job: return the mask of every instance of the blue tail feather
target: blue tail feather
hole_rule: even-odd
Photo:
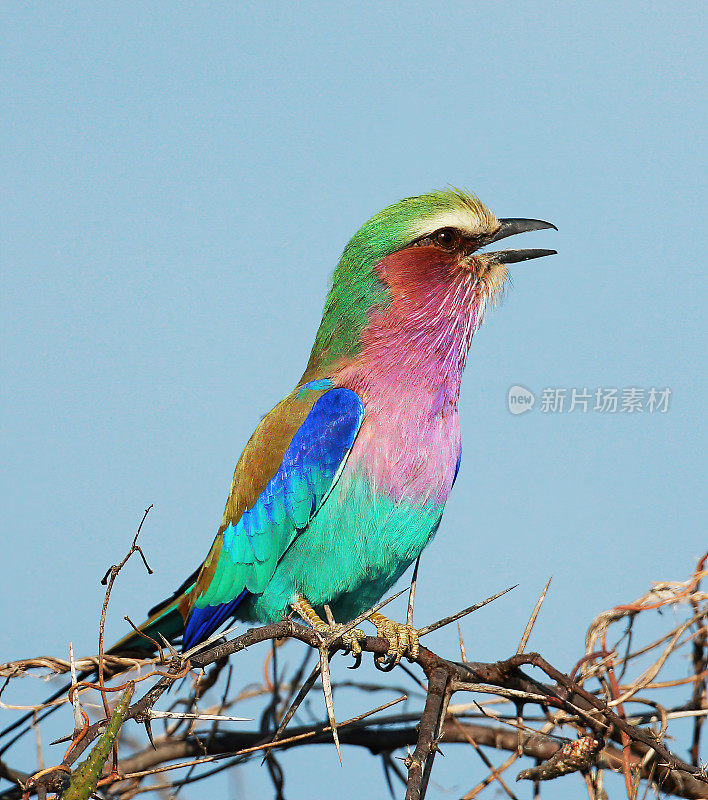
[[[240,594],[228,603],[200,608],[194,607],[189,616],[185,628],[182,641],[182,650],[186,651],[207,638],[219,628],[222,623],[234,614],[236,608],[249,593],[245,588]]]

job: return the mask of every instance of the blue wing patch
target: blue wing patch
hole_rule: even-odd
[[[244,511],[236,523],[229,524],[224,530],[221,551],[212,582],[197,601],[188,619],[183,639],[183,648],[187,649],[212,634],[226,618],[233,615],[236,607],[248,593],[257,594],[265,589],[279,561],[298,533],[305,529],[335,486],[360,427],[364,416],[363,402],[355,392],[340,387],[328,390],[315,403],[290,442],[278,470],[265,487],[253,507]],[[311,384],[299,389],[313,388]]]

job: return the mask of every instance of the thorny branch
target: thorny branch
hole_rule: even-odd
[[[94,795],[128,800],[138,794],[165,789],[174,794],[183,785],[207,779],[216,772],[266,757],[276,797],[284,797],[284,773],[274,754],[296,747],[334,741],[344,746],[358,746],[381,758],[392,795],[396,781],[406,782],[406,799],[424,799],[439,743],[472,746],[488,774],[464,796],[472,798],[495,783],[511,798],[516,797],[503,775],[520,756],[532,759],[536,765],[518,772],[517,779],[534,780],[538,797],[539,782],[578,772],[592,800],[602,797],[606,771],[622,773],[629,800],[641,798],[640,783],[676,797],[708,798],[708,775],[700,760],[701,732],[708,709],[706,683],[708,676],[708,594],[701,590],[708,553],[687,581],[658,583],[642,598],[599,615],[589,627],[585,652],[568,675],[557,669],[537,653],[524,652],[548,585],[532,612],[516,655],[493,663],[468,661],[460,630],[461,661],[448,660],[421,645],[414,669],[401,663],[394,672],[413,684],[407,690],[382,676],[379,682],[335,681],[336,669],[330,678],[330,660],[343,646],[342,637],[331,640],[290,618],[250,630],[233,638],[217,638],[182,656],[172,651],[172,660],[117,658],[103,654],[103,630],[111,587],[128,557],[137,551],[148,565],[135,537],[126,558],[105,573],[109,585],[101,617],[98,658],[76,659],[75,669],[98,674],[98,684],[75,680],[70,692],[52,703],[18,707],[0,702],[0,709],[28,708],[37,714],[58,703],[74,701],[76,717],[85,723],[66,740],[72,743],[59,764],[26,775],[9,764],[9,756],[1,751],[0,776],[10,782],[0,800],[63,793],[81,756],[89,748],[105,762]],[[135,682],[137,700],[125,710],[121,720],[144,725],[148,741],[143,743],[125,734],[111,764],[98,747],[112,715],[107,693],[114,697]],[[271,644],[262,681],[231,693],[232,670],[224,670],[229,658],[265,642]],[[334,694],[345,686],[356,686],[361,693],[401,691],[404,695],[341,722],[334,722]],[[641,615],[669,607],[688,610],[688,616],[654,642],[635,646],[635,622]],[[16,678],[41,671],[57,675],[71,671],[71,661],[44,657],[0,664],[0,696]],[[295,639],[318,657],[313,670],[305,657],[289,677],[277,664],[274,646]],[[264,704],[259,730],[233,730],[233,724],[245,719],[231,714],[243,702],[260,698]],[[327,721],[303,725],[301,709],[313,692],[325,692]],[[692,723],[687,762],[678,756],[672,739],[674,719]],[[91,724],[78,699],[92,688],[102,695],[104,717]],[[659,672],[685,655],[691,660],[691,675],[658,682]],[[670,706],[659,701],[660,691],[684,686],[691,692],[684,704]],[[388,640],[369,635],[361,644],[363,652],[383,657],[388,651]],[[420,629],[422,636],[494,600],[496,596]],[[166,692],[179,685],[192,687],[162,712],[155,707]],[[496,768],[483,748],[498,749],[512,754]],[[405,747],[414,747],[403,761],[407,777],[391,756]],[[154,736],[150,723],[159,718],[165,723],[164,733]],[[122,684],[108,687],[103,677],[104,669]],[[455,705],[451,703],[462,691],[473,701]],[[380,714],[405,701],[404,711]],[[201,707],[213,689],[219,698]],[[528,672],[527,667],[543,673],[543,681]],[[226,675],[225,687],[218,688],[223,671]]]

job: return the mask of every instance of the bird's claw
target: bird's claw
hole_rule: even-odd
[[[342,642],[347,652],[351,652],[355,659],[357,667],[361,660],[362,652],[361,642],[366,639],[366,634],[360,629],[355,628],[349,631],[342,636]]]
[[[375,661],[377,667],[385,671],[393,669],[400,661],[404,655],[411,661],[415,661],[419,653],[419,635],[417,629],[409,625],[395,622],[383,616],[384,615],[372,615],[371,620],[377,628],[377,635],[388,640],[389,648],[387,654],[376,656]]]
[[[326,623],[318,627],[318,631],[325,636],[328,644],[330,644],[340,638],[345,652],[350,652],[355,658],[355,666],[358,666],[361,660],[362,651],[361,642],[366,638],[366,634],[361,630],[357,628],[342,632],[346,626],[342,624],[330,625]]]

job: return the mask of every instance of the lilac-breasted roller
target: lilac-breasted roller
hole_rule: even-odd
[[[231,618],[266,622],[279,619],[294,609],[315,627],[325,630],[322,612],[327,604],[339,623],[347,622],[371,606],[391,587],[435,535],[460,465],[461,449],[458,403],[461,379],[472,337],[508,282],[507,264],[556,253],[539,249],[487,251],[482,248],[511,235],[556,226],[533,219],[498,219],[474,196],[452,188],[402,200],[374,215],[349,241],[334,272],[323,315],[305,371],[295,388],[262,419],[239,458],[220,527],[203,564],[169,599],[155,607],[140,630],[154,638],[158,633],[188,649],[206,639]],[[389,653],[394,660],[417,649],[417,632],[375,613],[369,618],[390,642]],[[149,649],[149,640],[132,632],[111,649],[113,653]],[[356,651],[358,632],[346,642]]]
[[[551,250],[532,249],[485,252],[482,248],[510,235],[554,226],[538,219],[497,219],[475,196],[452,188],[401,200],[370,218],[349,241],[336,268],[310,358],[298,385],[261,420],[238,461],[220,528],[203,564],[170,599],[155,608],[141,630],[152,636],[159,632],[174,641],[181,636],[183,650],[205,640],[229,619],[275,621],[293,610],[323,630],[323,606],[328,603],[338,623],[349,621],[379,600],[435,535],[460,465],[461,449],[458,403],[461,379],[471,339],[508,282],[507,264],[556,253]],[[416,633],[377,614],[371,618],[398,658],[405,647],[417,648]],[[114,648],[140,647],[146,640],[131,633]]]

